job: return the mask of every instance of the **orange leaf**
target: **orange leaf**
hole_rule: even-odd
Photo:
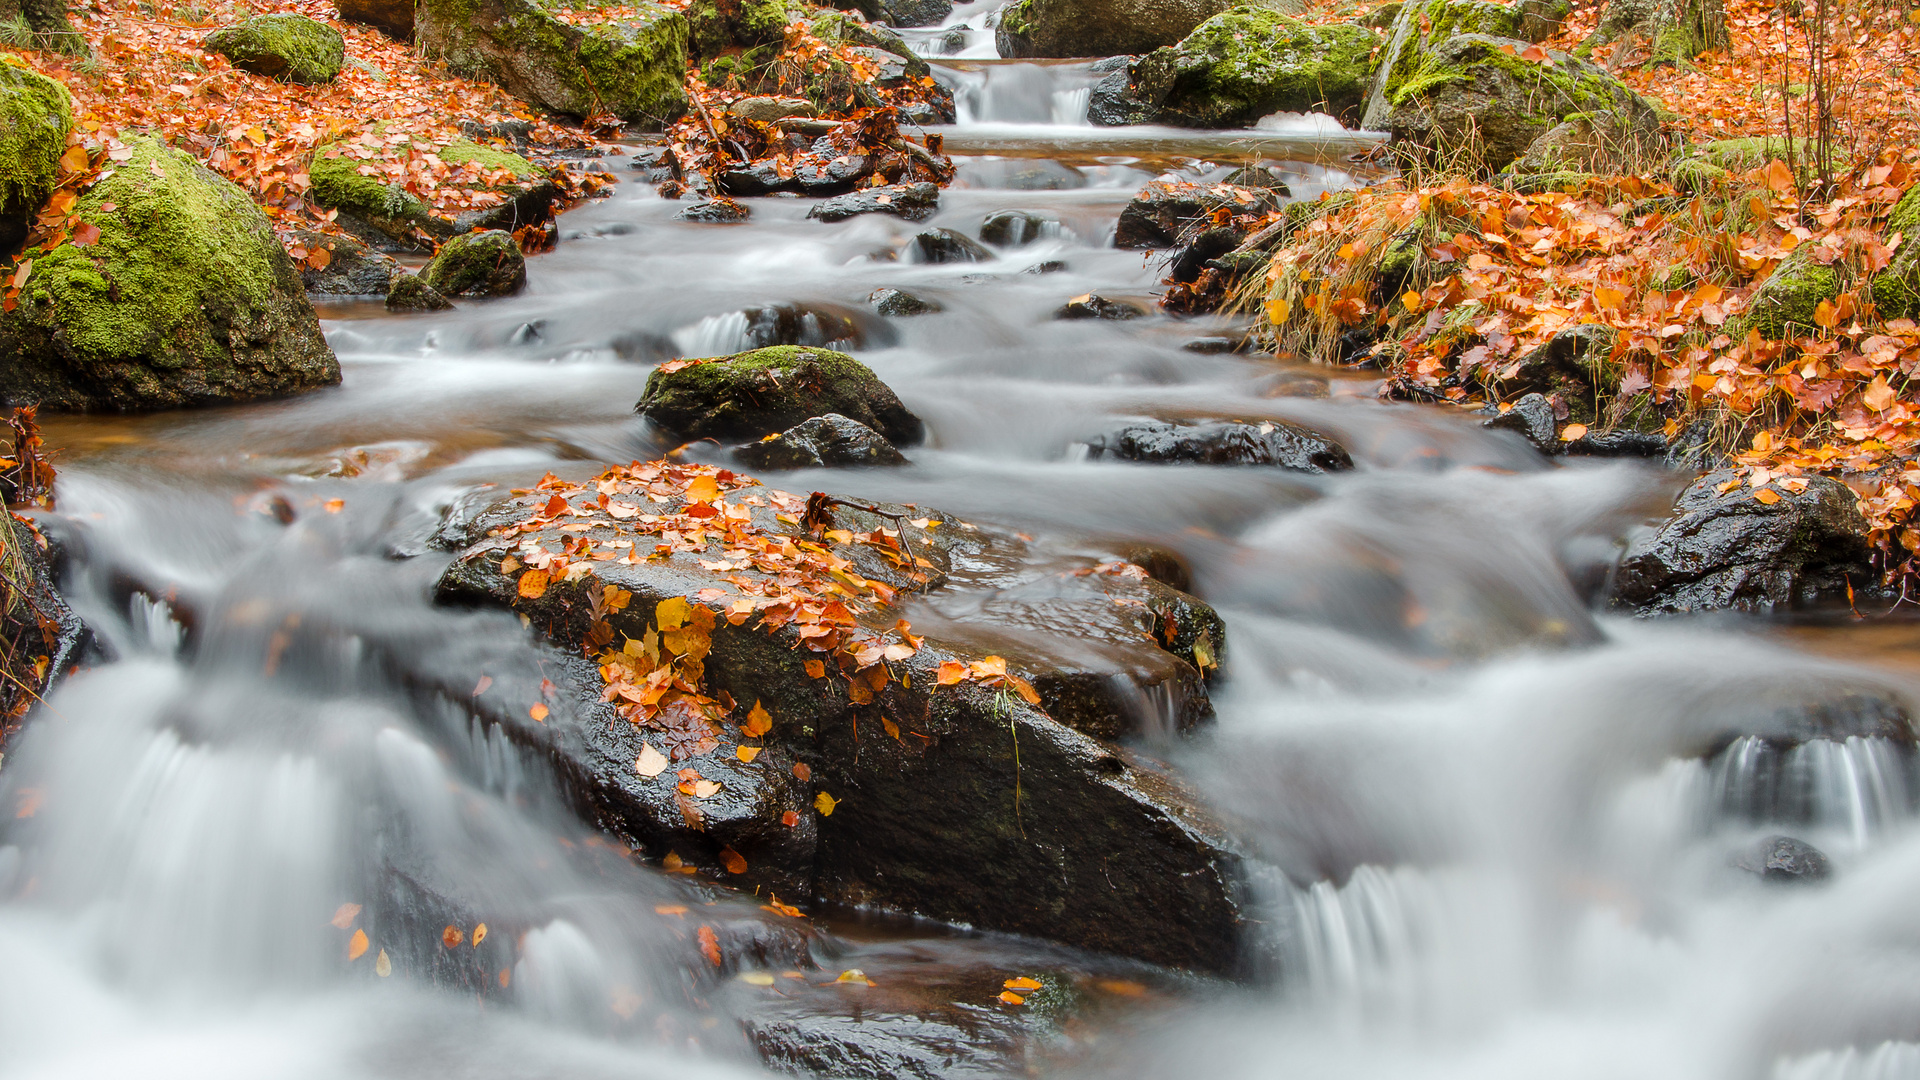
[[[727,872],[737,875],[746,873],[748,869],[748,863],[739,853],[730,847],[723,847],[719,853],[719,859],[723,867]]]
[[[795,811],[789,810],[783,813],[781,820],[783,826],[788,827],[793,827],[799,823],[799,816]]]
[[[1885,378],[1884,374],[1876,374],[1873,380],[1862,394],[1861,400],[1868,408],[1876,412],[1884,411],[1893,404],[1896,396]]]
[[[1007,980],[1003,984],[1005,988],[1013,990],[1033,990],[1042,988],[1042,984],[1038,981],[1028,977],[1019,977]]]
[[[683,915],[689,910],[685,905],[671,904],[655,905],[655,912],[660,915],[677,916]]]
[[[1567,425],[1561,432],[1560,437],[1562,441],[1571,442],[1583,437],[1589,432],[1587,425],[1576,423]]]
[[[1030,705],[1039,705],[1041,701],[1041,696],[1030,682],[1018,676],[1008,675],[1006,678],[1009,685]]]
[[[488,926],[484,923],[480,923],[476,927],[472,935],[472,944],[477,949],[484,941],[488,935]]]
[[[948,661],[942,663],[939,667],[937,675],[937,684],[941,686],[952,686],[966,680],[971,676],[966,664],[955,661]]]
[[[1024,1005],[1025,998],[1010,991],[1003,991],[998,997],[999,1001],[1005,1004],[1012,1005]]]
[[[370,941],[364,930],[356,930],[350,939],[348,947],[348,957],[350,961],[355,961],[365,954],[370,946]]]
[[[763,750],[759,747],[751,747],[742,745],[736,748],[736,757],[743,763],[752,763]]]
[[[549,710],[546,705],[537,703],[529,709],[529,715],[535,722],[544,722],[545,718],[549,715]]]
[[[88,168],[90,162],[88,152],[84,146],[75,145],[68,148],[59,160],[62,168],[69,172],[80,172]]]
[[[817,679],[825,677],[825,667],[824,662],[816,659],[805,661],[804,666],[806,673],[811,678]]]
[[[700,503],[711,503],[719,497],[719,487],[717,481],[711,476],[696,477],[688,486],[685,495],[688,501]]]
[[[804,762],[800,762],[793,765],[792,772],[795,777],[803,782],[811,781],[811,771],[809,766]]]
[[[444,928],[442,935],[443,944],[449,948],[458,947],[465,939],[465,933],[454,925],[449,925]]]
[[[343,903],[336,911],[330,921],[332,926],[343,930],[349,928],[362,909],[361,905],[352,903]]]
[[[722,955],[719,948],[716,935],[710,925],[702,925],[698,930],[697,935],[701,952],[710,963],[717,968],[722,965]]]
[[[771,731],[771,717],[757,698],[750,712],[746,723],[742,728],[743,733],[750,737],[758,738],[763,737]]]
[[[545,570],[529,569],[520,578],[518,584],[518,596],[529,600],[538,599],[544,595],[549,583],[549,575]]]
[[[1778,493],[1768,488],[1762,488],[1755,491],[1753,497],[1764,505],[1772,505],[1779,502],[1781,497]]]

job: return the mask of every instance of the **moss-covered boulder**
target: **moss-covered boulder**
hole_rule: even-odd
[[[685,11],[689,26],[688,53],[697,62],[705,62],[734,48],[753,49],[782,45],[789,18],[787,0],[695,0]]]
[[[677,11],[643,2],[615,9],[608,5],[606,19],[574,26],[532,0],[419,0],[416,11],[416,45],[424,55],[444,60],[454,74],[495,83],[522,100],[557,114],[581,119],[608,114],[630,123],[659,128],[683,115],[688,107],[683,85],[687,60],[688,19]]]
[[[1625,66],[1685,66],[1702,53],[1728,47],[1729,39],[1723,0],[1608,0],[1594,31],[1583,40],[1575,52],[1584,58],[1603,45],[1615,46],[1609,65],[1617,71]]]
[[[1482,0],[1415,0],[1400,6],[1388,30],[1388,39],[1371,74],[1361,126],[1369,130],[1385,130],[1394,94],[1421,67],[1432,50],[1458,34],[1475,33],[1511,38],[1533,43],[1551,37],[1572,7],[1568,0],[1521,0],[1511,4]]]
[[[130,140],[132,156],[78,199],[73,214],[102,231],[91,245],[68,243],[37,259],[14,310],[0,315],[0,396],[61,409],[144,410],[279,396],[340,381],[340,372],[294,266],[264,215],[243,190],[183,154],[145,138]]]
[[[1689,145],[1678,150],[1667,164],[1667,177],[1676,189],[1689,193],[1706,192],[1731,176],[1765,166],[1775,160],[1793,160],[1796,164],[1797,179],[1804,184],[1812,175],[1812,167],[1817,151],[1814,140],[1802,138],[1790,140],[1783,136],[1736,138]]]
[[[24,239],[33,213],[53,193],[72,124],[72,100],[64,85],[15,63],[0,62],[0,247],[9,252],[18,248]]]
[[[23,45],[28,44],[37,49],[83,56],[90,52],[85,37],[74,28],[69,20],[69,5],[67,0],[0,0],[0,21],[24,28],[30,35],[29,40],[18,42]]]
[[[1891,318],[1920,318],[1920,183],[1908,189],[1890,213],[1886,231],[1889,237],[1897,233],[1903,239],[1891,263],[1871,280],[1869,288],[1873,300],[1882,315]]]
[[[299,14],[274,14],[253,17],[246,22],[210,33],[204,40],[204,48],[227,57],[239,69],[278,79],[312,86],[336,79],[346,59],[342,35],[330,26]]]
[[[711,437],[736,443],[791,429],[811,418],[837,413],[875,430],[897,445],[910,445],[922,438],[923,424],[865,364],[843,353],[803,346],[776,346],[719,358],[662,366],[651,374],[635,410],[673,438],[687,440]]]
[[[442,161],[460,170],[443,182],[448,186],[496,196],[493,204],[448,218],[441,216],[398,184],[383,182],[375,166],[353,157],[348,147],[338,144],[320,147],[309,162],[312,199],[320,205],[338,211],[340,225],[381,250],[423,253],[433,251],[438,242],[467,231],[498,229],[510,231],[550,219],[561,194],[548,172],[519,154],[481,143],[460,140],[436,150]]]
[[[375,27],[396,40],[411,41],[414,35],[415,7],[413,0],[335,0],[337,13],[345,20]]]
[[[467,296],[492,297],[512,295],[524,288],[526,281],[526,259],[511,234],[499,229],[460,235],[447,241],[420,273],[422,282],[444,296]]]
[[[1535,140],[1575,114],[1613,114],[1604,122],[1634,139],[1651,142],[1659,138],[1659,119],[1652,106],[1613,76],[1592,65],[1563,54],[1551,54],[1536,62],[1519,55],[1530,46],[1523,41],[1474,33],[1454,36],[1429,53],[1416,73],[1394,93],[1387,125],[1396,149],[1406,158],[1439,163],[1465,171],[1493,174],[1523,156]]]
[[[1618,110],[1589,113],[1578,113],[1546,131],[1531,142],[1523,155],[1507,167],[1507,173],[1522,177],[1567,176],[1574,174],[1636,174],[1653,170],[1668,157],[1669,143],[1657,127],[1633,123]],[[1506,185],[1517,191],[1535,185],[1521,182]]]
[[[1124,54],[1143,54],[1162,47],[1174,45],[1208,19],[1236,5],[1229,0],[1021,0],[1001,9],[995,40],[1002,58],[1031,58],[1109,57]]]
[[[1275,111],[1327,113],[1349,124],[1357,121],[1367,86],[1367,78],[1376,39],[1372,32],[1355,24],[1310,25],[1268,9],[1243,7],[1214,16],[1174,46],[1159,49],[1138,61],[1133,70],[1136,95],[1160,102],[1155,121],[1184,126],[1210,128],[1246,126]]]
[[[417,274],[401,273],[392,279],[384,304],[388,310],[398,313],[427,312],[451,309],[454,305],[440,293],[427,284]]]
[[[1813,317],[1819,304],[1836,298],[1843,289],[1840,274],[1833,266],[1820,264],[1811,257],[1811,245],[1805,245],[1786,257],[1749,297],[1744,311],[1726,324],[1726,331],[1737,339],[1754,330],[1768,340],[1782,340],[1798,334],[1819,332]]]

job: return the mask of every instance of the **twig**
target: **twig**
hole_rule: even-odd
[[[892,521],[898,526],[900,539],[909,560],[909,580],[918,569],[921,560],[913,550],[907,530],[905,513],[890,513],[877,507],[834,497],[821,492],[814,492],[809,499],[802,525],[811,532],[817,531],[826,523],[825,511],[834,506],[842,506],[867,512]],[[930,575],[922,575],[922,588],[930,584]]]
[[[723,142],[732,148],[742,162],[751,162],[751,157],[738,142],[729,138],[725,139],[719,134],[716,124],[699,96],[695,94],[690,96],[709,134],[716,144]]]

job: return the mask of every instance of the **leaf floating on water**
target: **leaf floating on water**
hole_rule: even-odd
[[[1132,997],[1144,997],[1148,992],[1147,987],[1140,983],[1128,980],[1098,980],[1095,985],[1103,991],[1121,996]]]
[[[334,927],[344,930],[349,928],[362,909],[361,905],[354,903],[343,903],[336,910],[330,921]]]
[[[1011,1005],[1024,1005],[1025,1001],[1024,997],[1010,991],[1004,991],[997,996],[1000,1002]]]
[[[323,505],[326,512],[330,514],[338,514],[344,509],[345,503],[343,499],[335,498],[326,501]]]
[[[458,947],[465,939],[465,933],[454,925],[449,925],[444,928],[441,938],[444,945],[449,948]]]
[[[1018,977],[1004,981],[1005,989],[1014,990],[1036,990],[1042,988],[1042,983],[1029,977]]]
[[[644,743],[640,753],[635,762],[635,770],[638,775],[649,779],[659,776],[668,766],[670,760],[650,743]]]
[[[775,983],[775,979],[772,974],[764,972],[747,972],[739,975],[738,980],[749,985],[761,987],[772,987]]]
[[[476,948],[480,947],[488,935],[488,926],[484,923],[480,923],[476,927],[472,935],[472,945]]]
[[[726,871],[732,874],[738,875],[746,873],[748,869],[748,863],[742,855],[730,847],[723,847],[719,853],[719,860]]]
[[[749,713],[747,721],[742,728],[743,733],[750,737],[758,738],[763,737],[771,731],[771,719],[770,715],[757,698]]]
[[[814,801],[814,805],[817,811],[823,816],[831,816],[839,803],[834,797],[825,792],[819,792]]]
[[[370,941],[364,930],[356,930],[348,942],[348,961],[356,961],[365,954],[370,946]]]
[[[803,914],[798,907],[780,902],[776,895],[770,894],[768,904],[762,905],[762,909],[776,913],[784,916],[798,918]]]
[[[865,976],[864,972],[860,969],[847,969],[836,978],[835,982],[839,983],[866,986],[873,986],[877,985]]]
[[[803,782],[811,781],[811,768],[804,762],[798,762],[793,767],[792,772],[795,777]]]
[[[483,675],[478,681],[475,688],[472,693],[472,696],[476,697],[484,694],[493,683],[492,677]]]
[[[377,976],[383,978],[390,976],[392,971],[392,964],[386,951],[382,948],[377,955],[374,969]]]
[[[664,904],[655,906],[656,913],[661,915],[676,916],[684,915],[689,909],[685,905],[673,904]]]
[[[722,966],[722,956],[715,933],[710,925],[701,925],[697,932],[700,950],[707,960],[716,968]]]
[[[520,576],[517,592],[520,597],[531,600],[538,599],[544,595],[549,583],[549,575],[545,570],[530,569]]]
[[[549,714],[549,709],[544,703],[537,703],[529,709],[529,715],[535,722],[543,722]]]
[[[744,763],[750,763],[754,761],[761,752],[762,748],[758,747],[751,747],[742,745],[736,748],[736,755],[739,760]]]

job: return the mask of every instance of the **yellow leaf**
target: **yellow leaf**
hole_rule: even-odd
[[[686,490],[685,497],[689,502],[710,503],[719,498],[719,489],[717,481],[712,476],[700,476],[691,481]]]
[[[1781,497],[1778,493],[1770,489],[1764,488],[1755,491],[1753,497],[1764,505],[1772,505],[1780,501]]]
[[[1266,305],[1266,312],[1269,322],[1276,325],[1284,323],[1290,314],[1291,305],[1289,300],[1283,297],[1276,297],[1269,300]]]
[[[851,983],[865,985],[873,985],[865,976],[861,969],[847,969],[840,974],[835,981],[839,983]]]
[[[754,761],[763,749],[759,747],[751,747],[742,745],[736,748],[736,755],[739,760],[744,763],[750,763]]]
[[[518,584],[518,593],[520,597],[527,599],[537,599],[544,595],[549,583],[549,576],[546,571],[538,569],[529,569],[520,578]]]
[[[79,172],[85,170],[90,163],[88,153],[84,146],[76,145],[68,148],[62,156],[60,164],[67,172]]]
[[[1028,977],[1019,977],[1007,980],[1003,984],[1005,988],[1013,990],[1033,990],[1042,988],[1042,984],[1038,981]]]
[[[676,630],[685,625],[691,617],[691,605],[685,598],[674,597],[659,602],[656,606],[655,625],[662,631]]]
[[[635,773],[647,778],[657,777],[669,765],[669,759],[649,743],[645,743],[635,762]]]
[[[392,970],[392,964],[386,951],[382,948],[376,957],[375,970],[376,975],[382,978],[390,977]]]
[[[369,939],[364,930],[356,930],[349,941],[348,952],[348,957],[350,961],[358,960],[368,949],[370,944]]]
[[[739,975],[738,980],[749,985],[761,987],[772,987],[775,983],[775,979],[772,974],[764,972],[747,972]]]
[[[815,808],[823,816],[831,816],[839,802],[826,792],[819,792],[814,801]]]
[[[1560,433],[1560,440],[1570,442],[1584,437],[1588,431],[1587,425],[1576,423],[1567,425]]]
[[[488,935],[488,929],[486,923],[480,923],[476,927],[472,934],[472,943],[475,948],[480,946]]]

